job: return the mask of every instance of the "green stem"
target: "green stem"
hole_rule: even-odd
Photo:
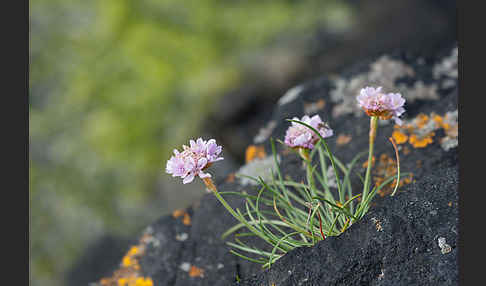
[[[372,116],[370,122],[369,143],[369,148],[368,161],[363,191],[362,198],[361,198],[363,203],[365,201],[369,191],[369,186],[371,182],[370,179],[372,164],[373,153],[374,147],[374,142],[377,134],[378,122],[378,117],[376,116]]]
[[[224,199],[218,191],[211,178],[205,178],[203,179],[202,179],[208,189],[214,193],[214,194],[217,198],[228,211],[239,221],[241,221],[240,217]]]

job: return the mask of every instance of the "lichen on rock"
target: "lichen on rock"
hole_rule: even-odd
[[[355,98],[363,86],[382,86],[384,91],[397,91],[402,94],[409,104],[417,100],[435,100],[439,99],[437,91],[437,83],[426,84],[420,80],[415,81],[411,87],[403,83],[397,83],[398,79],[415,76],[415,71],[411,66],[401,61],[393,59],[385,54],[369,65],[370,70],[353,76],[349,79],[340,77],[334,79],[335,88],[330,93],[330,99],[335,105],[332,110],[332,114],[335,118],[348,114],[352,114],[357,117],[363,116],[363,113],[357,104]]]
[[[265,180],[271,180],[272,172],[275,168],[274,164],[275,164],[273,156],[268,156],[264,158],[256,158],[248,163],[242,166],[236,173],[236,175],[241,175],[250,176],[256,178],[261,177]],[[238,182],[242,185],[258,185],[258,183],[251,179],[244,177],[240,177]],[[280,156],[277,155],[277,162],[280,162]]]
[[[434,66],[432,71],[434,79],[438,80],[442,78],[446,78],[441,82],[441,88],[449,88],[456,85],[458,77],[458,47],[455,47],[451,52],[450,56],[446,57]]]

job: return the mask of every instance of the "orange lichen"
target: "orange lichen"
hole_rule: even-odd
[[[184,213],[183,220],[182,219],[183,224],[187,226],[191,225],[191,219],[188,213]]]
[[[446,135],[438,140],[441,145],[446,145],[449,141],[446,140],[454,140],[458,135],[458,126],[457,121],[454,116],[454,112],[450,113],[449,112],[444,116],[439,115],[432,112],[430,115],[420,114],[412,120],[402,126],[395,125],[392,137],[396,140],[397,144],[403,144],[408,141],[414,148],[423,148],[434,142],[435,130],[443,129]]]
[[[135,282],[135,286],[153,286],[153,282],[151,278],[147,277],[149,278],[139,277]]]
[[[249,146],[248,146],[245,152],[245,162],[247,163],[252,161],[256,158],[260,158],[261,159],[265,158],[266,154],[266,153],[263,146],[251,145]]]
[[[423,148],[432,143],[433,143],[433,139],[431,138],[436,134],[433,132],[430,133],[425,136],[426,137],[421,138],[415,134],[412,134],[409,139],[409,142],[413,147],[418,148]]]
[[[118,286],[126,286],[128,283],[128,279],[126,278],[121,278],[119,279],[118,280]]]
[[[133,256],[134,255],[138,254],[139,252],[139,248],[136,246],[132,246],[128,252],[127,255]]]
[[[445,122],[444,118],[439,115],[434,114],[433,117],[434,122],[436,122],[437,129],[438,128],[443,128],[446,133],[452,128],[455,127],[457,130],[457,125],[453,126],[452,127],[449,123]],[[456,136],[458,135],[454,135],[452,136]]]
[[[182,210],[178,209],[173,212],[172,215],[174,218],[178,218],[182,216],[182,221],[184,225],[191,225],[191,219],[189,214],[184,210]]]
[[[181,216],[185,213],[185,211],[180,209],[176,209],[178,210],[174,210],[172,214],[173,217],[176,218],[180,217]]]
[[[416,130],[415,126],[411,124],[408,124],[404,126],[404,130],[405,128],[408,132],[409,133],[411,134],[412,133]]]
[[[141,268],[139,262],[139,258],[143,255],[145,251],[146,245],[151,238],[154,238],[150,235],[146,233],[140,238],[138,245],[135,245],[130,248],[122,259],[119,269],[115,270],[112,276],[107,278],[103,278],[99,280],[99,284],[103,286],[153,286],[153,280],[149,277],[144,277],[140,272]]]
[[[416,117],[417,123],[416,123],[418,128],[420,129],[424,127],[428,122],[429,120],[429,116],[425,114],[421,113]]]
[[[192,265],[189,271],[189,276],[192,277],[204,277],[204,270],[193,265]]]
[[[351,136],[343,134],[341,134],[337,137],[336,143],[339,147],[340,146],[344,145],[350,142],[352,138]]]
[[[422,162],[423,164],[422,160],[417,160],[416,163],[416,168],[421,168],[422,166]]]
[[[130,256],[126,255],[128,256],[124,256],[122,260],[122,264],[124,267],[128,267],[134,264],[133,263],[133,262]]]
[[[363,168],[367,168],[368,164],[368,161],[365,161],[362,166]],[[371,164],[372,162],[372,168],[375,164],[375,156],[372,156],[372,160]]]
[[[147,277],[148,278],[142,277],[129,277],[127,278],[122,278],[118,279],[117,284],[119,286],[153,286],[153,282],[151,278]]]
[[[432,115],[432,120],[435,122],[437,127],[441,127],[443,123],[443,117],[439,115],[435,114]]]
[[[326,103],[324,99],[319,99],[318,101],[310,103],[304,103],[304,111],[306,114],[310,114],[315,113],[320,110],[321,110],[325,107]]]
[[[230,173],[227,177],[225,181],[229,183],[233,183],[235,180],[235,175],[234,173]]]
[[[447,136],[452,137],[457,137],[458,135],[458,125],[452,126],[451,126],[447,124],[447,129],[445,126],[444,129],[445,131]],[[444,125],[446,125],[445,123]]]
[[[405,134],[397,130],[394,130],[392,134],[393,139],[395,140],[397,144],[402,144],[407,142],[408,138],[409,137]]]
[[[410,147],[409,149],[406,145],[403,149],[403,153],[404,155],[408,155],[411,151],[410,152]]]
[[[373,179],[376,185],[376,186],[380,186],[384,182],[386,178],[397,174],[397,167],[395,159],[394,159],[385,153],[381,154],[374,170],[373,171]],[[381,197],[392,193],[397,181],[395,178],[392,182],[390,182],[379,190],[378,193]],[[412,182],[413,175],[411,174],[408,176],[400,178],[399,187],[401,187]]]

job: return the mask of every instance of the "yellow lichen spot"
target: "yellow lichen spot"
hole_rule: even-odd
[[[452,207],[452,202],[449,202],[448,205],[450,207]]]
[[[127,280],[126,278],[119,278],[117,282],[118,286],[126,286],[128,281]]]
[[[188,226],[191,225],[191,219],[188,213],[184,213],[183,220],[182,219],[183,224]]]
[[[259,158],[261,159],[265,157],[266,155],[265,151],[263,146],[262,146],[251,145],[247,147],[245,154],[245,162],[247,163],[255,159],[255,158]]]
[[[177,218],[183,215],[185,212],[184,210],[176,209],[178,210],[174,210],[172,214],[173,217],[176,218]]]
[[[336,143],[339,147],[340,146],[344,145],[350,142],[352,138],[351,136],[343,134],[341,134],[337,137]]]
[[[189,276],[192,277],[204,277],[204,270],[193,265],[193,267],[192,265],[189,271]]]
[[[138,254],[139,250],[136,246],[132,246],[128,252],[127,255],[129,256],[133,256],[137,254]]]
[[[149,278],[140,277],[138,278],[137,278],[135,282],[135,286],[153,286],[153,281]]]
[[[145,286],[153,286],[153,282],[152,279],[148,278],[145,280]]]
[[[133,263],[133,262],[130,257],[131,256],[124,256],[122,261],[122,265],[125,267],[128,267],[132,265]]]
[[[417,135],[413,134],[409,137],[409,143],[412,144],[413,147],[418,148],[423,148],[432,143],[433,143],[433,139],[432,138],[435,134],[436,133],[432,132],[423,138],[419,138]]]
[[[394,130],[392,134],[393,139],[395,140],[397,144],[402,144],[406,142],[407,142],[408,138],[409,137],[405,134],[397,130]]]

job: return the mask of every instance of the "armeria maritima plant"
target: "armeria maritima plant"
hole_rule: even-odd
[[[282,175],[277,158],[274,140],[270,139],[274,161],[271,179],[266,181],[261,177],[253,177],[238,175],[255,181],[260,187],[258,191],[252,194],[245,192],[219,192],[206,169],[213,163],[223,159],[220,155],[222,147],[217,145],[214,139],[206,141],[200,138],[196,141],[190,140],[190,146],[183,146],[183,151],[174,150],[174,154],[167,163],[166,172],[182,178],[184,183],[190,183],[197,177],[201,178],[207,187],[239,223],[227,230],[222,237],[234,234],[235,242],[226,242],[232,248],[230,252],[245,259],[262,264],[265,269],[289,251],[297,247],[310,246],[327,237],[339,235],[366,214],[373,198],[380,189],[396,179],[396,185],[392,195],[397,189],[400,176],[398,153],[394,141],[390,138],[396,151],[398,170],[397,175],[386,178],[380,185],[375,185],[370,191],[371,181],[371,170],[374,145],[378,126],[378,119],[393,119],[401,125],[399,117],[405,110],[403,106],[405,101],[400,94],[382,93],[382,88],[365,87],[357,97],[358,104],[371,118],[369,137],[368,164],[364,178],[358,175],[363,185],[362,192],[356,195],[352,189],[351,177],[353,168],[366,151],[357,154],[349,164],[344,164],[332,154],[325,140],[333,135],[333,130],[318,115],[289,119],[291,123],[286,132],[284,140],[278,142],[294,151],[302,158],[306,170],[305,181],[296,182]],[[224,200],[223,195],[237,195],[245,199],[245,206],[244,210],[234,209]],[[252,246],[247,237],[257,237],[267,242],[271,247],[265,250]]]

